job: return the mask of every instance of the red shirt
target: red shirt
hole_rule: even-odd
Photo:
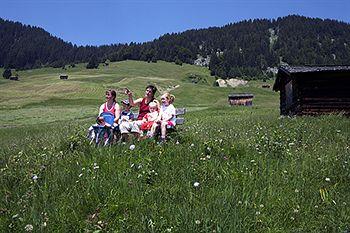
[[[142,120],[145,115],[150,112],[149,107],[149,105],[148,107],[149,103],[153,101],[155,99],[153,99],[146,104],[145,101],[146,103],[146,98],[147,97],[143,98],[140,104],[139,109],[139,114],[137,119],[140,120]]]

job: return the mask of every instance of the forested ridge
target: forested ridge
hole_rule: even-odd
[[[161,60],[182,64],[183,63],[208,65],[212,74],[223,78],[241,76],[258,76],[264,73],[268,67],[275,67],[282,63],[287,63],[291,65],[350,65],[350,24],[334,20],[313,18],[292,15],[271,20],[263,19],[247,20],[226,25],[222,27],[212,27],[205,29],[195,29],[177,33],[166,34],[152,41],[143,43],[116,44],[100,46],[77,46],[54,36],[40,28],[6,20],[0,18],[0,67],[23,69],[38,68],[44,66],[62,67],[70,64],[95,61],[99,62],[128,60],[127,59],[155,62]]]

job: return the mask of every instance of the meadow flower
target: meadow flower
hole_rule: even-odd
[[[82,177],[83,174],[81,172],[78,176],[78,177]]]
[[[176,141],[177,146],[179,143],[179,141]]]
[[[325,180],[325,181],[330,182],[330,178],[326,177]]]
[[[135,148],[135,145],[133,144],[131,145],[130,145],[129,149],[132,150],[136,149]]]
[[[94,170],[99,169],[99,167],[96,162],[95,164],[94,162],[93,167]]]
[[[193,147],[195,145],[193,143],[189,146]]]
[[[39,178],[38,177],[35,173],[32,177],[32,180],[35,181]]]
[[[201,222],[200,220],[195,220],[195,224],[199,225]]]
[[[200,183],[198,182],[194,182],[193,186],[195,187],[199,187]]]
[[[29,224],[28,223],[25,227],[25,231],[33,231],[33,225]]]

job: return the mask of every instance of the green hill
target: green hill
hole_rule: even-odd
[[[117,97],[119,101],[126,98],[123,88],[127,87],[135,92],[135,97],[143,97],[145,86],[150,83],[154,84],[159,88],[159,93],[169,90],[176,96],[176,105],[186,107],[190,110],[202,107],[223,106],[227,105],[227,97],[233,88],[223,88],[213,87],[215,78],[210,75],[208,69],[185,64],[181,66],[165,62],[151,63],[135,61],[116,62],[94,70],[86,70],[84,64],[78,65],[74,68],[70,68],[66,70],[51,68],[28,70],[19,72],[20,81],[0,80],[0,116],[2,120],[1,126],[12,126],[26,124],[49,123],[59,121],[64,121],[76,119],[92,119],[97,113],[97,108],[104,100],[104,94],[105,90],[112,88],[117,90]],[[276,106],[277,95],[270,91],[263,90],[252,83],[247,87],[247,91],[254,92],[259,96],[267,93]],[[201,81],[197,85],[191,82],[190,76],[200,77]],[[69,76],[68,80],[60,80],[59,76],[63,73]],[[257,107],[261,101],[257,97]]]

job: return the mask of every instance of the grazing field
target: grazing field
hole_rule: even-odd
[[[57,69],[42,69],[19,72],[21,81],[0,80],[0,232],[32,231],[39,232],[102,232],[106,231],[125,232],[348,232],[350,228],[350,123],[348,118],[338,115],[315,117],[279,117],[278,94],[261,87],[261,81],[249,82],[247,86],[236,88],[223,88],[213,87],[214,80],[207,69],[188,65],[179,66],[166,62],[150,63],[127,61],[109,64],[96,70],[85,70],[82,65],[65,70]],[[119,89],[118,100],[125,98],[121,89],[128,87],[141,97],[147,83],[156,84],[161,91],[170,90],[176,96],[175,107],[187,107],[186,121],[165,145],[160,146],[154,141],[133,142],[101,148],[92,147],[86,139],[86,129],[94,122],[99,106],[104,100],[104,91],[108,88]],[[228,107],[227,95],[232,92],[249,92],[255,95],[253,107]],[[69,74],[68,80],[59,80],[59,73]],[[190,77],[195,76],[201,80],[197,84],[192,83]],[[133,143],[136,149],[128,147]]]

